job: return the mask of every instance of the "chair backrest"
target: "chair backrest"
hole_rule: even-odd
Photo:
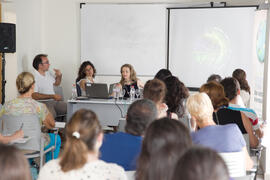
[[[135,180],[135,172],[137,171],[125,171],[127,176],[127,180]]]
[[[239,177],[244,176],[246,175],[245,160],[244,152],[242,151],[238,152],[233,152],[219,153],[219,154],[223,159],[225,162],[227,166],[229,171],[230,177]]]
[[[55,86],[53,87],[54,89],[55,94],[61,95],[62,99],[60,100],[64,101],[64,99],[63,88],[60,86]]]
[[[246,132],[246,134],[243,134],[244,139],[246,143],[246,147],[249,154],[250,154],[250,145],[249,136]]]
[[[42,135],[41,130],[41,126],[40,121],[37,115],[35,114],[24,114],[19,116],[9,115],[3,115],[1,118],[3,122],[3,135],[13,134],[15,131],[19,130],[23,122],[23,126],[22,129],[24,133],[24,135],[30,137],[31,139],[25,143],[21,144],[15,144],[16,147],[20,149],[29,150],[40,151],[41,145],[41,137]]]
[[[82,96],[82,92],[79,84],[78,83],[77,81],[75,84],[76,86],[77,94],[78,98],[80,96]]]

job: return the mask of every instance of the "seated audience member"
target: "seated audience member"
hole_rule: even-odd
[[[59,159],[56,159],[49,162],[41,169],[38,180],[58,179],[73,180],[90,179],[94,180],[101,179],[103,180],[108,179],[120,179],[118,180],[126,179],[126,176],[124,170],[116,164],[106,163],[103,161],[98,159],[99,151],[100,146],[102,145],[103,135],[101,126],[95,113],[90,110],[82,109],[74,113],[66,127],[66,142],[62,153]]]
[[[192,140],[194,144],[199,144],[210,148],[219,152],[238,152],[243,151],[245,155],[246,165],[246,169],[249,170],[252,166],[253,163],[248,154],[245,141],[239,129],[236,124],[216,125],[212,118],[214,110],[210,99],[206,93],[197,93],[190,96],[187,101],[187,107],[190,114],[195,123],[200,129],[195,131],[191,134]]]
[[[167,89],[166,98],[165,96],[165,101],[168,106],[168,108],[167,112],[171,113],[170,114],[174,113],[177,114],[178,118],[182,120],[185,122],[189,121],[188,114],[188,113],[185,106],[186,100],[189,95],[189,91],[188,90],[185,86],[178,78],[174,76],[169,76],[171,77],[166,78],[164,82],[165,82]]]
[[[17,131],[13,134],[9,136],[4,136],[0,134],[0,143],[5,143],[3,144],[9,143],[9,142],[23,137],[24,135],[23,131],[21,130],[19,130]]]
[[[58,115],[61,115],[66,114],[67,110],[67,105],[66,103],[62,101],[63,96],[62,98],[59,94],[55,94],[54,87],[55,86],[59,86],[61,82],[62,78],[62,74],[59,69],[52,69],[56,72],[54,76],[49,70],[50,64],[46,54],[39,54],[34,58],[33,62],[33,66],[35,69],[34,73],[35,81],[36,83],[34,92],[32,95],[33,99],[38,100],[49,100],[44,102],[47,106],[49,110],[52,114],[54,118]]]
[[[37,114],[39,118],[41,125],[43,125],[47,128],[49,129],[54,128],[55,124],[55,122],[52,115],[48,110],[45,104],[40,103],[32,99],[32,94],[34,91],[35,84],[34,77],[31,73],[27,72],[21,72],[23,73],[19,74],[16,80],[16,84],[19,95],[18,97],[12,100],[5,103],[0,112],[0,117],[4,115],[9,115],[20,116],[24,114]],[[47,146],[44,148],[47,149],[55,144],[55,135],[51,133],[47,134],[46,135],[46,142]],[[57,139],[56,148],[54,151],[54,157],[57,158],[59,154],[61,144],[61,140],[59,136],[57,136]],[[51,152],[46,153],[46,161],[50,160],[51,158]]]
[[[225,97],[225,94],[223,86],[219,83],[214,82],[210,82],[205,84],[200,88],[200,92],[203,92],[207,93],[211,100],[214,108],[213,118],[216,124],[220,124],[221,125],[233,123],[237,125],[243,134],[249,132],[250,139],[250,143],[252,147],[256,147],[258,142],[252,131],[252,124],[248,118],[242,113],[239,111],[233,110],[230,108],[228,108],[229,103],[229,99]]]
[[[24,155],[21,151],[17,149],[13,146],[11,146],[0,144],[0,171],[1,177],[0,179],[5,180],[31,180],[30,169],[29,164],[26,159]]]
[[[143,96],[145,99],[149,99],[153,101],[156,105],[158,112],[158,118],[167,117],[175,119],[178,119],[178,116],[174,113],[172,113],[168,111],[168,107],[164,102],[165,97],[166,93],[166,86],[163,81],[162,81],[158,79],[154,79],[152,80],[148,80],[145,85],[143,92]]]
[[[246,74],[244,70],[241,69],[237,69],[233,71],[232,77],[236,79],[236,81],[237,79],[240,85],[240,95],[242,99],[245,106],[249,108],[250,104],[250,87],[247,80],[246,79]]]
[[[132,87],[136,90],[144,87],[144,84],[137,78],[136,73],[132,65],[128,64],[123,64],[120,71],[121,75],[121,79],[119,83],[117,83],[117,86],[121,88],[121,89],[125,89],[125,93],[124,96],[125,98],[129,98],[131,96],[129,95],[130,91],[131,87]]]
[[[105,134],[104,142],[101,148],[101,159],[107,162],[112,162],[122,166],[126,170],[136,170],[136,161],[138,156],[141,149],[142,136],[144,135],[145,130],[151,122],[157,118],[157,110],[154,103],[152,101],[145,99],[141,99],[143,100],[138,100],[131,104],[127,112],[126,125],[125,127],[126,133],[120,132],[112,134]]]
[[[230,179],[228,169],[223,159],[218,154],[218,153],[210,149],[202,147],[192,147],[184,153],[184,154],[179,160],[177,163],[172,180],[228,180]]]
[[[85,90],[85,83],[94,83],[95,73],[96,75],[96,70],[93,64],[89,61],[84,61],[81,65],[78,72],[78,76],[76,80],[76,84],[79,85],[81,94],[79,95],[84,96],[86,95]]]
[[[263,137],[263,133],[263,129],[264,128],[259,125],[258,118],[254,110],[247,108],[241,108],[237,103],[237,99],[240,94],[240,87],[238,81],[234,78],[225,78],[225,79],[221,81],[221,85],[223,85],[226,96],[229,100],[229,105],[227,108],[232,110],[241,112],[241,116],[243,121],[243,124],[247,133],[249,134],[250,141],[250,145],[251,147],[255,147],[259,144],[258,139]],[[227,123],[227,121],[223,121],[223,123]],[[255,132],[255,137],[253,131],[253,129]],[[246,133],[245,132],[241,132],[244,133]]]
[[[160,69],[157,74],[156,74],[154,78],[164,81],[165,79],[173,75],[172,74],[168,69]]]
[[[171,179],[174,171],[174,168],[179,158],[187,149],[191,147],[192,143],[189,131],[184,124],[178,121],[173,119],[163,118],[164,119],[157,120],[151,123],[147,129],[143,140],[141,153],[137,162],[137,168],[135,176],[137,180],[162,180]]]
[[[220,82],[222,79],[220,75],[216,74],[213,74],[209,76],[207,80],[207,83],[213,81],[220,83]]]

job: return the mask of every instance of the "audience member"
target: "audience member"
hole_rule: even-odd
[[[160,69],[157,74],[156,74],[154,78],[164,81],[165,81],[165,79],[173,75],[172,74],[170,71],[171,70],[165,69]]]
[[[174,171],[174,175],[173,180],[228,180],[230,179],[228,169],[225,163],[222,158],[218,155],[218,153],[210,149],[202,147],[192,147],[184,153],[184,154],[179,160]]]
[[[125,127],[126,133],[120,132],[112,134],[106,134],[101,149],[101,159],[107,162],[112,162],[122,166],[126,170],[136,170],[136,161],[138,156],[141,149],[142,136],[144,135],[145,130],[151,122],[157,118],[157,110],[155,104],[151,101],[147,99],[141,99],[143,100],[138,100],[131,104],[127,112],[126,125]]]
[[[0,117],[4,115],[11,115],[20,116],[24,114],[37,114],[42,125],[49,129],[54,128],[55,124],[52,114],[50,113],[45,105],[36,101],[32,99],[32,93],[34,92],[35,82],[34,77],[31,73],[27,72],[21,72],[23,73],[19,74],[16,80],[16,84],[19,95],[18,97],[10,101],[6,102],[2,108],[0,113]],[[46,149],[54,145],[55,143],[55,135],[50,133],[46,135],[46,143],[48,145],[44,148]],[[54,151],[54,157],[57,158],[59,154],[61,144],[61,140],[59,136],[57,136],[57,139],[56,148]],[[46,153],[46,161],[50,160],[51,158],[51,152]]]
[[[11,146],[0,144],[0,171],[1,177],[0,179],[7,180],[31,180],[30,169],[29,164],[26,159],[23,153],[17,149],[13,146]]]
[[[128,64],[123,64],[120,71],[121,75],[121,79],[119,83],[116,85],[122,89],[125,89],[125,93],[124,97],[127,98],[131,96],[129,95],[131,87],[132,87],[136,90],[144,87],[144,84],[137,78],[136,73],[132,65]]]
[[[257,140],[263,136],[263,130],[261,126],[259,125],[258,118],[254,110],[247,108],[242,108],[237,104],[237,100],[238,96],[240,93],[240,86],[238,82],[235,78],[226,78],[220,82],[223,85],[226,96],[229,100],[229,105],[227,108],[235,111],[239,111],[241,114],[242,122],[246,132],[241,131],[243,132],[241,133],[245,133],[247,132],[249,134],[250,144],[251,147],[257,147],[258,143],[260,142]],[[220,123],[229,123],[226,121],[224,121]],[[253,130],[255,131],[255,135],[254,136]]]
[[[93,64],[89,61],[84,61],[81,65],[79,69],[78,74],[76,81],[76,84],[79,85],[80,88],[79,91],[82,93],[78,95],[80,96],[84,96],[86,95],[85,90],[85,83],[94,83],[95,73],[96,75],[96,70]],[[78,88],[76,89],[78,90]]]
[[[220,82],[222,79],[220,75],[216,74],[213,74],[209,76],[207,80],[207,83],[213,81],[220,83]]]
[[[100,179],[126,179],[124,169],[115,164],[110,164],[98,159],[99,149],[102,144],[103,136],[102,129],[100,125],[97,117],[95,113],[90,110],[82,109],[75,112],[68,123],[66,127],[66,141],[61,158],[53,160],[47,163],[41,170],[39,176],[39,180],[58,179],[72,180],[91,179],[95,180]]]
[[[245,106],[246,107],[250,107],[250,87],[247,80],[246,79],[246,74],[244,70],[240,69],[237,69],[233,71],[232,77],[234,77],[237,81],[238,79],[238,81],[240,85],[240,95],[242,99]]]
[[[190,96],[187,101],[187,108],[196,124],[200,129],[195,131],[191,134],[192,140],[194,144],[199,144],[213,149],[219,152],[238,152],[243,151],[245,155],[246,164],[246,168],[248,169],[252,168],[252,161],[249,156],[246,148],[246,144],[244,139],[239,129],[236,124],[216,125],[212,118],[214,110],[210,99],[206,93],[197,93]]]
[[[185,125],[178,121],[173,119],[163,118],[164,119],[157,120],[151,123],[147,129],[143,141],[142,145],[142,149],[137,163],[137,168],[135,176],[136,176],[136,180],[160,180],[171,179],[174,171],[174,168],[179,158],[189,147],[191,147],[192,143],[189,131],[185,126]]]
[[[34,58],[33,62],[33,66],[35,69],[34,74],[36,83],[34,92],[32,95],[33,99],[38,100],[49,100],[44,102],[47,106],[49,110],[52,114],[54,118],[58,115],[61,115],[66,114],[67,110],[67,105],[66,103],[62,101],[63,96],[62,98],[59,94],[55,94],[54,87],[55,86],[59,86],[61,82],[62,78],[62,74],[59,69],[52,69],[56,72],[54,76],[49,70],[50,64],[46,54],[39,54]]]
[[[188,118],[188,113],[187,113],[185,105],[187,97],[189,96],[189,92],[187,88],[185,86],[178,78],[174,76],[169,76],[171,77],[166,78],[164,82],[165,82],[167,89],[166,98],[165,96],[165,101],[168,106],[168,110],[166,110],[170,113],[174,113],[178,115],[178,118],[183,120],[184,121],[189,121]]]
[[[168,111],[168,107],[164,102],[165,97],[166,93],[166,86],[163,81],[162,81],[158,79],[154,79],[152,80],[148,80],[145,85],[144,88],[143,92],[143,96],[145,99],[149,99],[153,101],[156,105],[158,112],[158,118],[167,117],[175,119],[178,119],[178,116],[174,113],[172,113]]]

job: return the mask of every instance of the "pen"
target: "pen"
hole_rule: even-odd
[[[22,122],[20,129],[18,130],[22,130],[24,124]]]

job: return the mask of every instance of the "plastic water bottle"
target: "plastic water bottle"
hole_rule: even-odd
[[[135,97],[135,90],[134,86],[131,86],[130,91],[130,100],[133,101]]]
[[[74,83],[72,86],[72,97],[71,95],[72,100],[75,100],[77,96],[77,91],[76,86]]]

